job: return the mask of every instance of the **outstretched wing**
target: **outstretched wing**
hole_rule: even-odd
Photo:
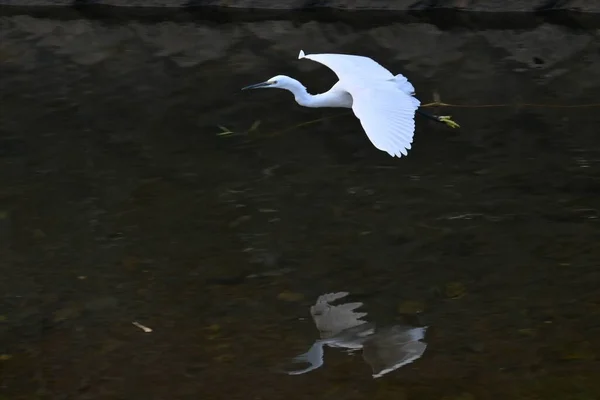
[[[363,359],[371,366],[373,373],[373,377],[377,378],[394,370],[412,362],[420,358],[427,348],[427,344],[421,341],[425,335],[426,328],[410,328],[397,325],[381,331],[372,336],[364,343],[363,352]]]
[[[320,63],[331,69],[338,77],[340,81],[349,79],[354,80],[361,76],[369,79],[378,80],[393,80],[394,76],[391,72],[372,59],[367,57],[352,55],[323,53],[325,54],[313,54],[307,55],[301,50],[299,55],[299,59],[306,58]]]
[[[339,293],[331,293],[320,296],[310,310],[314,323],[320,333],[321,339],[326,339],[334,337],[344,331],[366,323],[362,318],[366,316],[367,312],[355,312],[354,310],[362,306],[362,302],[343,303],[335,306],[329,303],[346,296],[348,292],[341,292]]]
[[[412,96],[414,88],[401,73],[395,76],[389,71],[373,60],[367,57],[341,54],[317,54],[307,55],[301,50],[298,58],[307,58],[325,65],[335,72],[340,81],[339,85],[352,96],[353,102],[352,109],[359,120],[368,137],[375,147],[393,156],[405,156],[412,145],[415,127],[414,116],[416,111],[420,105],[420,101]]]
[[[291,360],[295,363],[299,363],[308,364],[305,368],[297,370],[288,371],[287,373],[290,375],[296,375],[303,374],[318,368],[322,366],[324,362],[324,348],[323,350],[324,343],[317,340],[311,347],[307,352],[297,356]]]
[[[406,155],[412,144],[415,127],[414,115],[420,104],[419,100],[398,89],[392,82],[373,86],[352,86],[347,89],[353,99],[352,109],[359,120],[368,137],[375,147],[393,156],[401,157]]]

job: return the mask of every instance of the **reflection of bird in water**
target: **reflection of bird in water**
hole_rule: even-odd
[[[347,291],[322,295],[317,300],[316,304],[311,307],[310,311],[321,338],[316,341],[307,352],[298,356],[292,360],[297,363],[307,363],[311,365],[303,369],[287,372],[291,375],[302,374],[318,368],[324,364],[324,346],[344,348],[350,353],[359,349],[363,349],[363,359],[371,366],[374,379],[414,361],[422,356],[428,344],[420,341],[424,336],[427,327],[414,327],[403,325],[398,325],[375,331],[375,325],[361,319],[368,313],[353,311],[363,305],[359,302],[334,305],[329,303],[347,296]]]

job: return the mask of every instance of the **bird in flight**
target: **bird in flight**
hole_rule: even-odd
[[[299,105],[312,108],[330,107],[351,108],[358,119],[371,142],[378,149],[396,157],[406,156],[412,145],[415,127],[414,115],[418,113],[428,118],[455,128],[460,126],[448,116],[438,116],[427,113],[419,109],[421,102],[416,98],[413,85],[401,74],[394,75],[388,70],[370,58],[362,56],[326,53],[322,54],[305,54],[301,49],[299,59],[306,58],[320,63],[331,69],[339,79],[327,92],[315,95],[309,94],[305,86],[297,80],[284,75],[277,75],[264,82],[247,86],[241,89],[276,88],[290,91]]]

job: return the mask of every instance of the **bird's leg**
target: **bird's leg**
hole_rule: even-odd
[[[427,118],[447,125],[452,128],[460,127],[459,124],[458,124],[451,119],[451,116],[439,116],[428,113],[423,111],[417,108],[416,112],[421,115],[422,115]]]

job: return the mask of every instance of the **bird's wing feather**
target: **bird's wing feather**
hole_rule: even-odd
[[[324,343],[321,341],[316,341],[307,352],[302,354],[295,357],[292,361],[299,363],[305,363],[309,364],[306,368],[298,370],[289,371],[288,374],[291,375],[296,375],[303,374],[318,368],[322,366],[324,362],[324,348],[323,350]]]
[[[365,342],[363,348],[363,359],[372,367],[373,373],[373,377],[377,378],[383,375],[412,362],[420,358],[427,348],[427,344],[421,341],[424,337],[426,327],[413,328],[397,325],[384,329],[369,337]]]
[[[335,305],[329,303],[348,295],[347,291],[338,293],[330,293],[319,297],[316,303],[311,307],[310,312],[316,327],[319,331],[322,339],[326,339],[331,338],[346,330],[367,323],[362,319],[368,313],[353,311],[364,304],[360,302],[346,303]]]
[[[361,77],[376,80],[392,80],[396,77],[388,70],[375,61],[368,57],[342,54],[334,54],[328,53],[307,55],[301,50],[299,55],[299,59],[306,58],[322,64],[328,67],[337,75],[340,80],[355,80]]]
[[[394,156],[400,157],[407,154],[407,150],[411,149],[415,127],[414,115],[420,104],[419,100],[401,91],[393,82],[371,86],[357,85],[351,85],[345,89],[351,94],[353,101],[352,109],[359,120],[368,137],[375,147]]]
[[[408,80],[406,77],[401,74],[397,74],[395,77],[395,81],[399,88],[404,92],[410,95],[414,95],[415,94],[415,90],[413,86]]]

